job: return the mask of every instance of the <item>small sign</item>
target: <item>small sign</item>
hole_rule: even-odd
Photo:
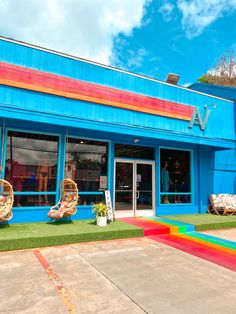
[[[105,192],[105,198],[106,204],[108,207],[108,218],[110,221],[114,221],[115,219],[113,210],[112,205],[110,192],[111,191],[107,190]]]
[[[107,176],[100,176],[100,189],[106,189],[107,187]]]

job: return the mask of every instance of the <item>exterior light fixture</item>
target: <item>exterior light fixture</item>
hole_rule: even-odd
[[[85,142],[81,141],[80,140],[80,144],[83,144]]]
[[[178,82],[180,77],[178,74],[170,73],[169,73],[166,79],[166,82],[173,85],[177,85]]]

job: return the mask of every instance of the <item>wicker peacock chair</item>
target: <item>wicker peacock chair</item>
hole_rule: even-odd
[[[76,206],[78,203],[79,196],[78,195],[78,190],[77,185],[73,180],[69,179],[63,179],[60,184],[60,198],[58,202],[55,206],[51,207],[50,211],[48,213],[48,217],[52,218],[53,219],[60,219],[64,217],[72,216],[72,215],[76,214],[77,209]]]
[[[1,179],[0,180],[0,222],[3,222],[8,221],[13,217],[12,210],[13,205],[14,201],[14,194],[12,186],[8,181]]]

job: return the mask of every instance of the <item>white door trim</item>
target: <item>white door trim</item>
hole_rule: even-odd
[[[133,209],[131,210],[124,211],[120,211],[120,213],[123,217],[133,216],[137,216],[137,202],[136,198],[137,194],[136,179],[137,171],[137,164],[148,164],[152,166],[152,210],[138,210],[138,216],[146,215],[150,216],[154,216],[155,214],[156,202],[155,193],[156,189],[155,184],[155,161],[143,160],[131,159],[119,158],[115,158],[114,161],[114,185],[113,183],[114,189],[114,207],[116,218],[118,212],[115,208],[116,188],[116,163],[118,162],[125,163],[129,163],[133,164]]]

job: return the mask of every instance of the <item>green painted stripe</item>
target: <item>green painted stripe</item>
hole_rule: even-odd
[[[147,219],[157,222],[160,222],[158,223],[163,224],[170,228],[172,227],[177,228],[177,232],[182,233],[186,233],[192,231],[193,231],[194,227],[193,225],[182,223],[184,224],[182,224],[178,222],[174,222],[170,224],[169,222],[165,221],[165,219],[161,219],[153,217]]]
[[[232,250],[236,250],[236,244],[233,244],[233,242],[229,243],[225,242],[226,241],[221,241],[221,239],[220,238],[212,237],[213,238],[208,237],[204,237],[204,235],[201,235],[197,233],[188,233],[187,236],[191,238],[200,239],[204,241],[204,242],[211,243],[218,245],[220,247],[224,247],[232,249]]]

